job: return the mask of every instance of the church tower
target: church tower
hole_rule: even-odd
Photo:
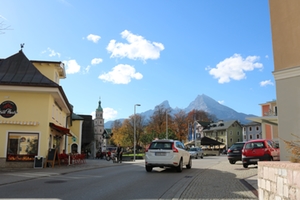
[[[94,129],[96,145],[96,151],[103,150],[101,151],[105,150],[106,145],[105,142],[106,142],[103,137],[104,129],[104,125],[103,110],[101,106],[101,101],[99,100],[98,104],[98,108],[96,109],[94,123]]]

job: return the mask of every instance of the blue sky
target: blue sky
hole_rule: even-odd
[[[261,116],[261,109],[259,104],[276,99],[275,81],[272,72],[274,70],[268,0],[262,0],[196,0],[181,1],[177,0],[144,0],[113,0],[109,1],[99,0],[76,1],[66,0],[39,1],[35,0],[21,1],[17,0],[2,0],[0,10],[0,22],[10,28],[0,35],[0,58],[6,58],[20,51],[20,44],[25,43],[23,51],[29,60],[63,61],[68,76],[60,82],[76,114],[92,114],[98,106],[99,97],[101,99],[105,121],[127,118],[134,113],[134,104],[142,104],[136,109],[137,113],[146,111],[167,100],[171,107],[184,109],[199,95],[204,94],[239,112]]]

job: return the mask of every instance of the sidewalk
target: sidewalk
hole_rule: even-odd
[[[183,193],[181,194],[180,199],[197,199],[205,194],[208,196],[211,194],[215,194],[217,189],[217,193],[224,193],[224,196],[233,194],[228,194],[229,191],[232,191],[232,187],[235,187],[236,199],[242,197],[249,199],[258,199],[257,170],[254,169],[250,170],[244,170],[240,165],[231,165],[224,161],[205,171],[206,173],[196,174],[195,177]],[[53,176],[63,174],[79,171],[90,169],[108,167],[117,165],[111,161],[107,161],[104,159],[86,159],[86,163],[68,166],[64,165],[59,166],[55,164],[54,168],[47,167],[47,168],[6,169],[0,168],[0,186],[2,185],[34,179],[41,177]],[[144,163],[144,160],[132,161],[124,162],[124,164]],[[19,176],[15,176],[16,172],[18,172]],[[222,177],[220,177],[220,173],[223,173]]]
[[[79,171],[90,169],[108,167],[112,166],[116,164],[111,161],[107,161],[104,159],[87,159],[86,158],[85,163],[81,164],[65,165],[56,165],[52,168],[53,167],[39,168],[0,168],[0,185],[3,185],[12,183],[17,182],[21,182],[27,180],[34,179],[38,177],[43,177],[52,176],[69,173]],[[11,174],[15,173],[17,172],[22,175],[18,176],[8,176]],[[138,162],[144,162],[144,160],[140,161],[135,161]],[[128,163],[135,163],[133,162],[125,162]]]

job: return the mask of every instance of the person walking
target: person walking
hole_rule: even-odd
[[[123,151],[123,147],[119,146],[121,145],[119,143],[116,150],[117,158],[117,162],[118,162],[122,163],[122,157]]]

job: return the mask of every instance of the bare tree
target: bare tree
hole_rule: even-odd
[[[5,30],[11,30],[10,27],[11,26],[5,25],[3,21],[1,21],[0,24],[0,34],[4,34],[5,32]]]

